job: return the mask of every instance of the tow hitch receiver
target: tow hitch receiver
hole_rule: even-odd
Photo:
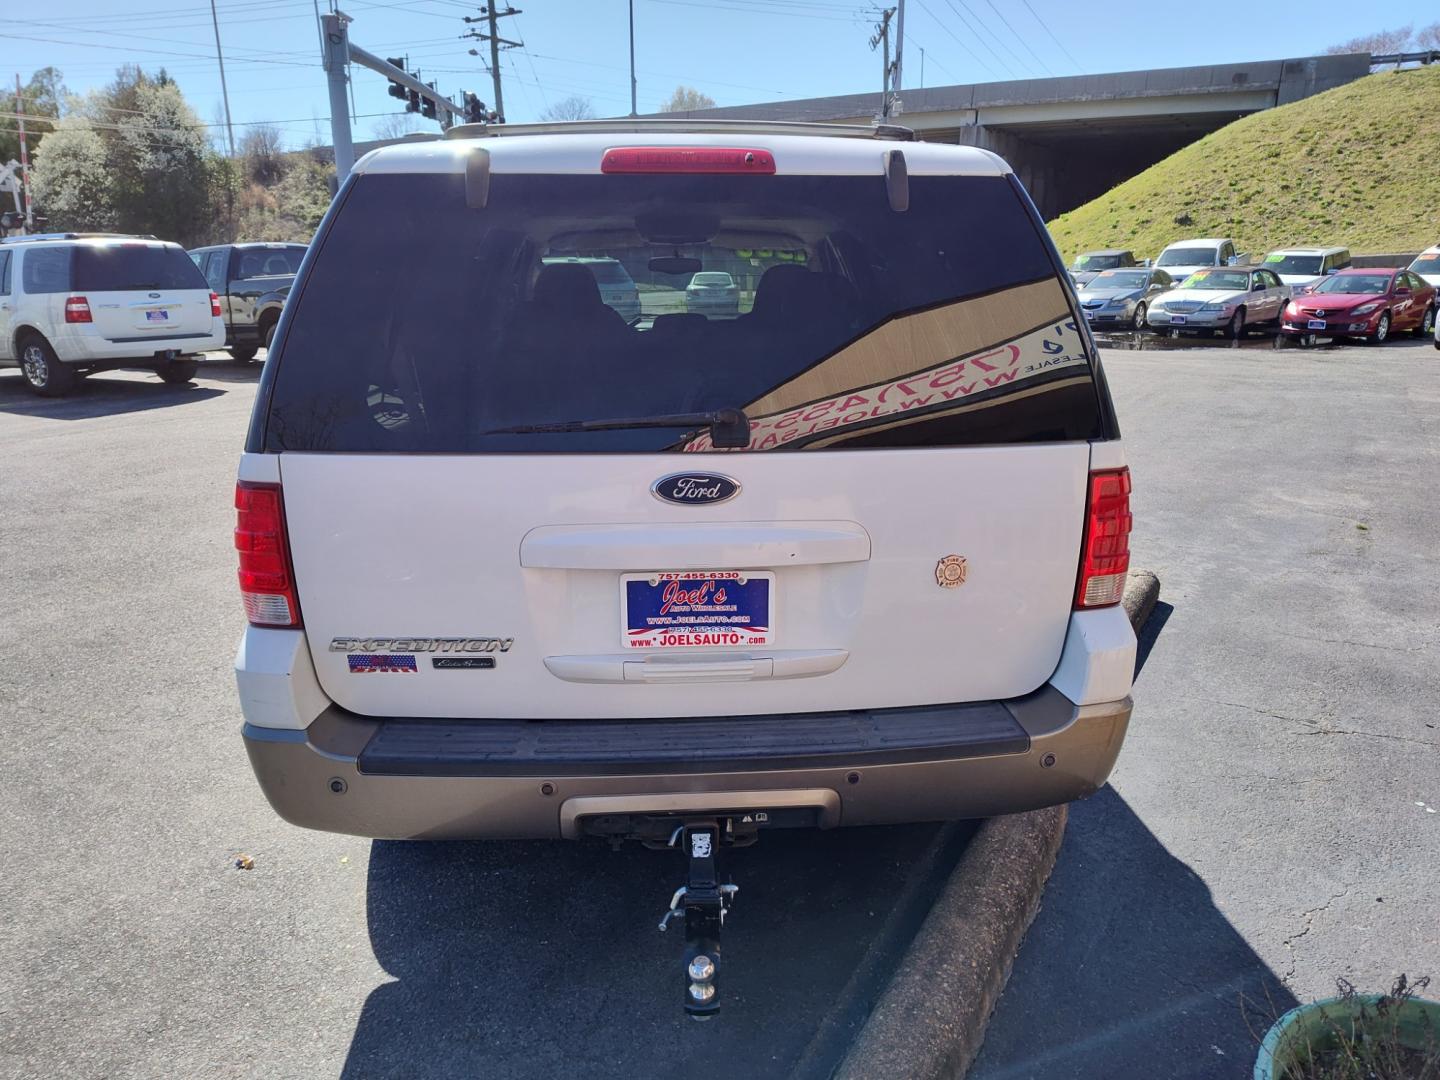
[[[687,860],[688,870],[686,884],[675,891],[668,910],[660,922],[659,929],[665,931],[671,919],[683,916],[685,927],[685,948],[683,956],[684,1009],[695,1020],[708,1020],[720,1010],[719,986],[720,936],[725,916],[739,887],[733,884],[721,884],[718,879],[717,856],[721,840],[720,822],[712,819],[686,822],[675,830],[670,844],[680,843]]]

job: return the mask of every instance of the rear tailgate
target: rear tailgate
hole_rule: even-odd
[[[109,341],[135,343],[142,352],[153,338],[157,348],[167,347],[165,339],[183,339],[211,333],[213,316],[208,284],[196,266],[179,246],[155,242],[125,241],[76,246],[72,272],[73,292],[87,298],[96,331]]]
[[[739,714],[893,706],[1014,697],[1034,689],[1053,673],[1063,643],[1075,585],[1090,447],[1082,443],[1042,446],[730,457],[721,471],[741,484],[741,494],[718,508],[670,507],[651,496],[651,484],[674,469],[674,458],[661,455],[567,459],[558,480],[554,456],[511,457],[490,465],[465,457],[282,455],[281,472],[301,607],[318,676],[331,698],[358,713],[396,716],[619,717]],[[764,647],[626,649],[622,602],[625,574],[704,569],[771,573],[769,644]],[[435,667],[446,639],[468,639],[493,668]],[[352,671],[352,656],[414,656],[415,671]],[[965,559],[964,584],[946,589],[937,583],[937,564],[951,554]]]

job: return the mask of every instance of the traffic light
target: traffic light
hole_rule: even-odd
[[[407,100],[406,112],[419,112],[421,108],[421,99],[418,91],[411,89],[407,91],[408,102]]]
[[[420,109],[421,113],[424,118],[433,120],[437,118],[437,106],[433,97],[423,97],[421,101]],[[435,89],[435,83],[433,82],[427,84],[433,92]]]
[[[389,82],[388,95],[401,100],[405,100],[409,97],[406,88],[392,79]],[[387,63],[394,67],[403,71],[406,66],[406,58],[386,57]]]
[[[472,124],[485,124],[488,120],[488,115],[485,103],[479,99],[477,95],[466,90],[463,94],[463,106],[465,122]]]

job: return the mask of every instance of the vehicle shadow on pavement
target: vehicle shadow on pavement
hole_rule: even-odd
[[[353,1080],[364,1077],[674,1076],[698,1067],[744,1077],[784,1076],[816,1044],[832,1049],[837,997],[841,1007],[877,994],[973,830],[932,825],[826,831],[774,831],[746,850],[726,851],[722,872],[741,886],[725,931],[721,1016],[701,1025],[682,1016],[682,929],[659,933],[656,926],[684,872],[679,854],[585,842],[374,842],[367,879],[369,928],[376,959],[395,980],[375,988],[365,1003],[342,1075]]]
[[[82,379],[71,395],[58,398],[39,397],[30,391],[21,376],[17,373],[10,377],[0,376],[0,412],[62,420],[80,420],[192,404],[227,393],[224,389],[191,385],[170,386],[153,379],[144,381],[131,378],[107,378],[101,374]]]
[[[1137,651],[1134,678],[1138,679],[1151,652],[1165,625],[1174,611],[1174,606],[1160,599],[1156,604],[1150,616],[1137,635]]]
[[[1298,1002],[1217,908],[1204,881],[1165,848],[1109,784],[1095,796],[1072,806],[1062,849],[1039,912],[1016,959],[1007,989],[997,1008],[969,1080],[1017,1080],[1021,1078],[1197,1078],[1250,1076],[1260,1037],[1273,1020]]]

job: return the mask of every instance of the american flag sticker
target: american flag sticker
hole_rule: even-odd
[[[415,655],[400,654],[347,654],[350,673],[418,673]]]

